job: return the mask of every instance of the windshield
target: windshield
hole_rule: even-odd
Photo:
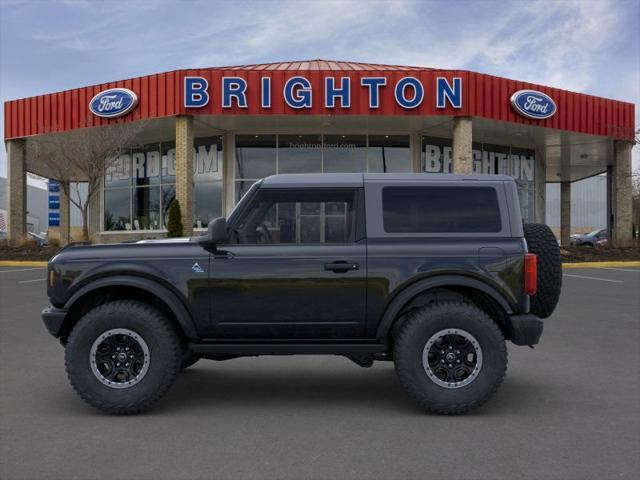
[[[602,229],[597,229],[587,234],[587,236],[595,236],[602,231],[600,230]]]
[[[227,224],[232,224],[241,209],[248,199],[251,198],[262,182],[262,180],[258,180],[252,185],[236,204],[232,210],[227,218]]]

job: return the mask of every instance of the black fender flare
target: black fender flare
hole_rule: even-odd
[[[504,310],[508,314],[513,313],[512,308],[502,294],[495,288],[482,281],[470,277],[459,275],[438,275],[438,276],[421,279],[405,287],[398,293],[394,297],[385,309],[377,328],[376,338],[381,339],[386,339],[392,327],[394,322],[404,306],[413,298],[421,293],[435,288],[456,286],[473,288],[486,294],[498,303]]]
[[[166,287],[155,281],[148,278],[131,275],[113,275],[96,279],[86,284],[73,294],[65,304],[64,309],[68,311],[73,305],[76,302],[87,294],[101,288],[113,286],[128,286],[144,290],[155,296],[170,309],[178,323],[187,337],[193,339],[197,339],[198,335],[191,315],[187,308],[175,293]]]

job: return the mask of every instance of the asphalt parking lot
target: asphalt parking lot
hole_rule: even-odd
[[[46,332],[38,314],[46,303],[44,269],[1,267],[0,278],[0,478],[5,479],[264,479],[430,478],[473,479],[568,479],[639,478],[640,466],[640,268],[565,269],[563,296],[558,310],[547,322],[541,344],[535,349],[509,346],[509,374],[496,396],[479,412],[461,417],[441,417],[422,413],[402,390],[390,363],[379,363],[366,370],[341,357],[259,357],[220,362],[202,361],[182,374],[169,394],[150,413],[133,417],[113,417],[102,414],[83,403],[70,388],[64,371],[62,346]]]

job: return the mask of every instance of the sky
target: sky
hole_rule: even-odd
[[[0,100],[4,101],[93,84],[178,69],[322,58],[326,59],[411,65],[448,69],[466,69],[631,102],[636,104],[636,126],[640,123],[640,0],[570,0],[548,1],[363,0],[213,1],[123,0],[101,1],[77,0],[0,0]],[[5,150],[0,148],[0,176],[6,176]],[[634,168],[640,167],[639,146],[634,147]]]

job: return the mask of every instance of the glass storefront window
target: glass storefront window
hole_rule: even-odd
[[[535,186],[534,182],[535,166],[535,150],[518,148],[509,146],[480,143],[473,143],[473,172],[480,174],[500,174],[512,176],[518,185],[518,192],[520,200],[522,215],[525,221],[533,222],[535,218]],[[452,171],[452,140],[444,138],[422,137],[422,170],[428,172],[439,173]]]
[[[165,228],[168,220],[168,209],[175,196],[175,142],[168,142],[133,147],[121,155],[108,170],[105,180],[104,201],[104,230],[161,230]],[[208,222],[222,214],[222,136],[195,139],[194,144],[194,228],[206,228]]]
[[[163,185],[161,189],[161,196],[162,215],[163,225],[166,226],[168,222],[168,214],[171,203],[175,198],[175,185]]]
[[[194,228],[207,228],[208,222],[218,217],[222,216],[222,181],[216,181],[214,182],[196,182],[194,186],[194,215],[195,217]]]
[[[201,229],[207,227],[209,221],[222,215],[222,204],[223,200],[222,185],[222,167],[223,163],[222,148],[222,136],[195,139],[194,171],[194,228]]]
[[[322,171],[322,135],[278,135],[278,173],[316,173]]]
[[[152,144],[133,148],[131,152],[132,174],[133,186],[159,185],[161,178],[161,165],[160,144]]]
[[[253,180],[243,181],[235,181],[235,202],[237,203],[244,195],[250,188],[255,182],[257,180]]]
[[[368,171],[381,173],[390,172],[411,172],[412,168],[411,162],[410,143],[409,135],[370,135],[368,138]]]
[[[271,174],[294,173],[347,172],[411,172],[411,160],[409,135],[361,135],[279,134],[277,135],[236,135],[236,159],[235,202],[239,200],[255,181]]]
[[[131,155],[128,151],[121,154],[107,167],[105,177],[105,186],[109,188],[118,187],[129,186],[131,182]]]
[[[431,173],[452,173],[452,153],[451,140],[431,137],[422,137],[422,154],[421,156],[422,170]]]
[[[367,172],[367,166],[366,135],[325,135],[323,143],[323,172]]]
[[[195,140],[194,163],[194,180],[197,182],[217,180],[222,180],[222,137],[215,136]]]
[[[133,215],[132,230],[156,230],[161,228],[160,205],[160,187],[139,187],[133,189]]]
[[[175,183],[175,142],[163,142],[161,145],[161,179],[163,184],[170,184]]]
[[[235,149],[236,167],[236,177],[242,179],[252,179],[256,180],[276,173],[276,135],[236,135]]]
[[[120,188],[116,189],[106,189],[104,197],[104,230],[116,230],[120,231],[127,230],[131,230],[131,214],[130,210],[131,204],[131,188]]]

